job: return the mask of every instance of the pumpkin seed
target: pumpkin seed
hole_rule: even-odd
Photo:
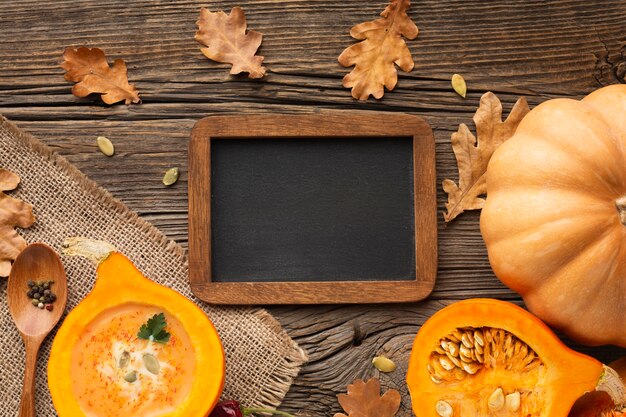
[[[103,136],[99,136],[96,140],[97,141],[97,145],[100,150],[104,155],[109,156],[109,157],[114,155],[115,151],[114,150],[114,146],[111,141],[107,138]]]
[[[472,375],[476,374],[481,367],[479,363],[463,363],[462,366],[463,370],[469,374]]]
[[[177,182],[179,176],[179,172],[177,167],[169,169],[166,173],[165,173],[162,181],[164,185],[169,186],[170,186]]]
[[[453,342],[449,342],[447,345],[448,347],[448,351],[452,356],[457,357],[459,356],[459,345]]]
[[[123,351],[118,360],[118,368],[122,369],[129,365],[130,360],[130,356],[129,352],[125,351]]]
[[[480,330],[476,330],[474,331],[474,335],[475,347],[476,347],[480,346],[481,348],[484,347],[485,343],[482,333]]]
[[[455,368],[455,364],[450,361],[447,357],[443,357],[443,356],[439,358],[439,360],[441,365],[446,371],[450,371]]]
[[[502,388],[497,388],[488,399],[488,405],[489,409],[496,411],[500,410],[504,407],[505,401],[504,394]]]
[[[143,355],[143,362],[146,369],[151,373],[155,375],[158,375],[160,369],[160,365],[158,360],[154,355],[147,353]]]
[[[137,379],[137,372],[135,371],[130,371],[124,376],[124,380],[127,382],[132,383],[136,381]]]
[[[454,91],[462,97],[465,98],[467,89],[465,80],[464,79],[460,74],[455,74],[452,76],[451,83],[454,90]]]
[[[385,373],[392,372],[396,369],[396,364],[391,360],[383,356],[376,356],[372,361],[373,365],[380,371]]]
[[[461,345],[459,350],[461,358],[462,360],[463,358],[463,357],[472,359],[471,358],[471,355],[472,349],[463,344],[464,345]]]
[[[435,406],[437,414],[442,417],[452,417],[453,413],[453,411],[452,406],[448,403],[441,400],[437,402]]]
[[[516,392],[506,395],[505,399],[505,403],[506,407],[508,410],[513,412],[517,411],[520,407],[520,399],[521,397],[519,392]]]
[[[462,353],[462,347],[464,346],[467,348],[473,348],[474,342],[473,337],[473,333],[471,332],[464,332],[462,336],[462,342],[463,346],[460,347]]]

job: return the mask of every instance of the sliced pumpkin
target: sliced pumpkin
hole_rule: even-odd
[[[177,292],[154,282],[143,276],[129,259],[105,242],[82,239],[67,240],[65,254],[86,256],[97,264],[97,280],[92,291],[70,312],[57,333],[52,346],[48,367],[48,382],[55,409],[60,417],[128,417],[168,417],[207,416],[217,402],[223,389],[225,370],[224,352],[216,330],[204,312],[192,302]],[[156,336],[140,337],[139,332],[143,324],[157,332]]]
[[[407,381],[414,413],[421,417],[467,417],[482,416],[565,417],[576,400],[586,392],[601,389],[606,389],[616,405],[625,401],[624,385],[614,371],[592,358],[567,348],[545,324],[525,310],[511,303],[487,299],[473,299],[455,303],[439,311],[424,323],[415,339],[407,373]]]

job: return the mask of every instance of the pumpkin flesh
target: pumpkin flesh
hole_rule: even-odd
[[[415,414],[424,417],[462,417],[495,416],[554,417],[567,416],[574,401],[587,391],[594,390],[603,372],[603,365],[594,359],[567,349],[542,322],[526,311],[512,304],[496,300],[476,299],[458,302],[445,308],[434,315],[422,326],[414,342],[407,374],[407,381]],[[476,335],[471,343],[466,344],[466,355],[459,354],[462,372],[446,363],[445,359],[451,360],[457,348],[450,349],[449,342],[460,339],[459,351],[463,345],[463,335],[470,333],[481,335],[485,342],[480,360],[467,360],[467,345],[477,348]],[[441,401],[450,405],[450,415],[437,408]],[[502,402],[498,402],[498,390],[502,392]],[[519,400],[519,406],[513,404],[516,396]]]
[[[626,347],[626,248],[623,244],[626,234],[626,85],[615,85],[598,90],[582,100],[556,99],[542,103],[525,116],[512,138],[497,149],[490,162],[487,172],[488,197],[481,215],[481,231],[487,247],[491,265],[498,278],[522,296],[529,310],[551,325],[561,330],[580,342],[593,345],[610,343]]]

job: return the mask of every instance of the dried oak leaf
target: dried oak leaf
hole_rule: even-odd
[[[381,14],[382,18],[353,26],[349,34],[354,38],[362,41],[345,49],[338,58],[339,63],[344,67],[355,66],[353,70],[343,78],[343,87],[352,88],[351,92],[353,97],[360,100],[367,100],[370,94],[377,99],[381,99],[384,94],[384,87],[391,91],[397,83],[397,73],[395,65],[399,66],[403,71],[408,72],[413,69],[414,63],[409,50],[402,36],[411,40],[416,38],[418,34],[418,28],[406,13],[410,5],[410,0],[393,0]]]
[[[107,104],[113,104],[125,99],[125,104],[137,103],[141,102],[137,89],[128,82],[126,63],[121,59],[115,60],[112,67],[109,66],[104,53],[101,49],[81,47],[77,49],[69,47],[63,53],[64,62],[60,66],[66,70],[65,79],[76,83],[72,89],[72,93],[78,97],[85,97],[90,94],[95,93],[101,94],[102,100]]]
[[[230,74],[238,74],[242,72],[247,72],[249,78],[262,78],[265,74],[266,68],[262,66],[263,56],[255,55],[262,41],[263,35],[259,32],[251,30],[246,33],[247,24],[243,9],[235,6],[228,15],[222,11],[211,12],[203,7],[200,12],[200,17],[197,23],[199,28],[195,36],[195,40],[207,47],[200,49],[207,58],[218,62],[232,64]]]
[[[16,188],[20,180],[17,175],[5,169],[0,169],[0,277],[7,277],[11,269],[11,263],[26,246],[26,242],[17,232],[14,227],[28,228],[34,223],[35,219],[31,205],[7,195],[3,192],[12,190]]]
[[[449,222],[466,210],[481,209],[486,201],[479,196],[486,194],[486,180],[485,176],[488,163],[494,151],[504,142],[512,136],[523,118],[530,110],[526,100],[523,96],[516,102],[506,121],[502,122],[502,106],[500,100],[491,92],[487,92],[481,97],[479,106],[473,118],[476,128],[478,139],[473,135],[465,124],[459,125],[458,131],[452,134],[451,139],[453,149],[457,162],[459,174],[459,185],[448,179],[443,180],[443,189],[448,195],[448,200],[445,204],[447,211],[444,215],[445,222]]]
[[[337,413],[333,417],[393,417],[397,412],[400,406],[401,401],[401,397],[398,391],[391,389],[381,396],[380,393],[380,382],[377,378],[372,378],[366,382],[359,379],[355,381],[347,387],[347,394],[340,394],[337,396],[340,404],[347,414]]]

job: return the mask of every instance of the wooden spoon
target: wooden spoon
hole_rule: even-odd
[[[23,387],[19,412],[19,417],[35,417],[35,408],[34,404],[35,394],[35,374],[38,351],[42,342],[61,317],[65,308],[67,299],[67,281],[63,266],[56,252],[46,244],[35,243],[26,247],[18,256],[14,262],[10,273],[7,290],[9,310],[25,344],[26,358]],[[29,290],[28,280],[39,281],[55,281],[51,286],[51,290],[56,296],[52,311],[41,309],[33,305],[27,294]]]

